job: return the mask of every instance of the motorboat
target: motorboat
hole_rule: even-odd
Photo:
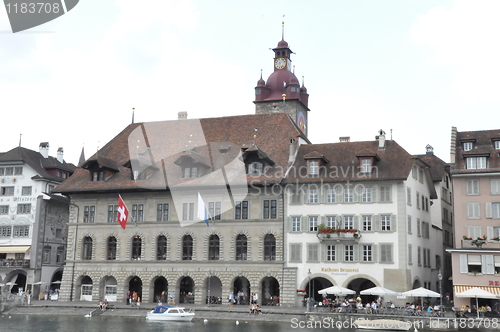
[[[358,329],[380,330],[389,331],[408,331],[412,327],[412,323],[404,321],[392,319],[383,319],[365,320],[361,320],[359,319],[354,322]]]
[[[151,311],[147,314],[146,319],[152,321],[184,321],[189,322],[195,317],[195,313],[191,311],[186,311],[185,308],[179,307],[175,307],[167,305],[158,305]]]

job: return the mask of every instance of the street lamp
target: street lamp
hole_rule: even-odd
[[[308,280],[309,278],[308,287],[309,288],[308,291],[307,308],[307,312],[310,312],[311,302],[311,272],[309,268],[308,273]]]
[[[441,313],[444,313],[443,303],[442,298],[443,300],[442,291],[442,282],[443,276],[440,270],[439,269],[438,276],[439,283],[440,301],[440,307]]]
[[[212,273],[210,269],[208,272],[208,288],[207,292],[208,302],[208,306],[210,306],[211,300],[210,292],[211,288],[211,277]]]

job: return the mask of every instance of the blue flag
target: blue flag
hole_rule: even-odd
[[[209,222],[208,213],[207,209],[203,200],[200,193],[198,191],[198,217],[200,220],[204,220],[207,225],[208,226],[209,226]]]

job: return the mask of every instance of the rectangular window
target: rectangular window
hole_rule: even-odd
[[[361,158],[361,173],[371,173],[371,159],[367,158],[363,158],[362,160]]]
[[[392,251],[392,244],[380,244],[380,251],[381,249],[380,256],[380,262],[383,263],[389,263],[393,262]]]
[[[23,173],[23,167],[15,167],[14,170],[14,175],[22,175]]]
[[[318,189],[310,189],[309,192],[309,203],[317,203],[319,202],[318,193]]]
[[[317,244],[307,244],[308,252],[307,261],[318,261],[319,259],[318,251],[319,245]]]
[[[482,236],[482,227],[480,226],[467,226],[468,236],[474,239],[475,239]]]
[[[318,217],[316,216],[310,216],[309,219],[309,231],[312,232],[316,232],[318,229]]]
[[[344,248],[344,261],[350,262],[354,261],[354,245],[345,245]]]
[[[421,237],[421,223],[420,219],[417,218],[417,236],[420,237]]]
[[[169,204],[157,204],[157,221],[168,221],[169,219]]]
[[[209,207],[208,211],[210,219],[213,220],[220,220],[221,218],[221,202],[209,202]]]
[[[259,162],[254,162],[248,165],[248,175],[261,175],[263,172],[263,164]]]
[[[467,219],[480,219],[480,202],[468,202],[466,203]]]
[[[4,215],[8,214],[9,208],[9,206],[7,205],[4,205],[0,206],[0,215]]]
[[[32,187],[30,186],[23,186],[22,189],[22,196],[30,196],[32,193]]]
[[[84,206],[84,215],[83,222],[86,223],[94,223],[95,213],[95,206]]]
[[[43,263],[48,264],[50,263],[50,259],[51,247],[45,247],[43,253]]]
[[[326,260],[329,261],[334,261],[336,260],[336,256],[335,245],[327,245],[326,248]]]
[[[194,220],[194,203],[183,203],[183,220]]]
[[[354,217],[352,216],[344,216],[344,229],[353,229],[354,227]]]
[[[371,262],[373,261],[372,250],[372,245],[363,245],[363,261],[366,262]]]
[[[0,195],[3,196],[14,196],[14,187],[12,186],[8,186],[10,187],[1,187]]]
[[[301,244],[297,243],[292,243],[294,244],[290,244],[290,261],[295,262],[300,262],[302,261],[301,254]]]
[[[344,202],[353,202],[353,189],[351,188],[345,188],[344,191]]]
[[[235,209],[235,219],[248,219],[248,201],[243,201],[239,202],[236,202]]]
[[[30,226],[14,226],[13,229],[13,237],[29,237],[29,232]]]
[[[292,231],[295,232],[300,232],[301,230],[301,217],[292,217],[291,222],[292,220]]]
[[[62,263],[63,261],[64,254],[64,250],[60,249],[58,249],[56,253],[56,263]]]
[[[414,264],[412,262],[412,244],[408,244],[408,264],[410,265]]]
[[[487,157],[467,157],[466,160],[466,169],[486,169],[487,167]]]
[[[408,230],[408,234],[412,234],[412,222],[411,215],[408,215],[408,227],[407,225]]]
[[[464,151],[468,151],[472,150],[473,146],[473,143],[471,142],[464,142],[463,145],[463,149]]]
[[[266,219],[276,219],[277,217],[277,201],[275,200],[264,200],[263,205],[263,218]]]
[[[382,186],[379,188],[380,196],[380,202],[391,202],[391,187],[389,186]]]
[[[12,167],[6,167],[5,170],[5,175],[8,176],[12,176],[14,172],[14,168]]]
[[[309,175],[313,177],[315,177],[319,176],[319,161],[309,161]]]
[[[11,237],[12,230],[11,226],[1,226],[0,229],[0,237]]]
[[[135,222],[139,221],[143,221],[144,204],[133,204],[132,207],[132,220]],[[192,220],[191,218],[190,220]]]
[[[336,217],[334,216],[327,216],[326,219],[326,227],[332,228],[336,228]]]
[[[491,195],[500,195],[500,179],[498,178],[494,179],[491,179],[490,184],[490,191]],[[498,142],[500,142],[499,140]]]
[[[1,167],[0,168],[0,176],[4,176],[5,172],[5,168]]]
[[[31,204],[18,204],[17,207],[17,214],[30,214],[31,212]]]
[[[424,182],[424,173],[422,169],[419,169],[419,182],[422,183]]]
[[[110,222],[115,222],[117,221],[118,209],[118,205],[108,205],[108,214],[107,221]]]
[[[479,189],[479,179],[474,179],[472,180],[466,180],[466,195],[478,195],[480,194]]]
[[[500,202],[493,202],[492,204],[491,202],[492,212],[492,218],[495,219],[500,219]]]
[[[370,188],[364,187],[362,190],[362,202],[371,202],[372,200],[372,188]]]
[[[362,230],[365,231],[372,231],[372,216],[368,215],[369,216],[362,216],[363,223]]]
[[[390,231],[391,229],[391,216],[389,215],[382,215],[381,217],[380,215],[381,225],[381,230],[384,231]]]
[[[332,188],[330,188],[326,190],[326,199],[327,203],[332,203],[336,202],[336,190]]]
[[[409,187],[407,187],[407,205],[411,206],[411,188]]]
[[[467,255],[467,272],[469,273],[478,274],[476,273],[481,273],[482,269],[481,264],[481,255]]]
[[[500,149],[500,141],[494,141],[494,148],[496,149]]]

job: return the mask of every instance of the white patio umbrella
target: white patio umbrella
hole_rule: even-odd
[[[393,291],[389,289],[378,286],[360,291],[360,294],[363,295],[376,295],[380,296],[393,295],[397,295],[397,292]]]
[[[353,290],[339,286],[332,286],[318,291],[319,294],[323,294],[342,295],[350,295],[355,294],[357,293]]]
[[[431,290],[427,289],[423,287],[419,287],[419,288],[404,292],[401,294],[405,296],[418,297],[440,297],[440,294]]]
[[[479,319],[479,313],[478,298],[480,298],[497,299],[499,296],[495,294],[482,289],[481,288],[473,287],[463,292],[459,293],[456,294],[457,297],[461,297],[476,298],[476,302],[477,316]]]

